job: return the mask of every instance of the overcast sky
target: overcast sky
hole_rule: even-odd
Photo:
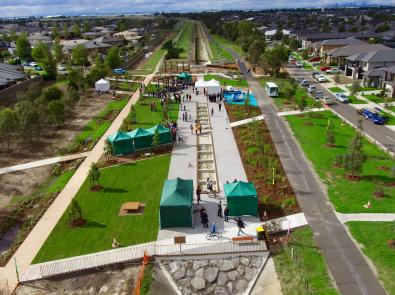
[[[120,13],[139,13],[169,11],[194,11],[224,9],[254,9],[277,8],[288,8],[314,6],[336,2],[350,2],[350,0],[300,0],[296,1],[284,0],[188,0],[90,0],[0,0],[0,17],[9,17],[22,16],[41,15],[45,16],[62,14],[64,15],[87,14]],[[366,0],[363,2],[382,4],[391,4],[395,5],[395,0]],[[353,1],[360,2],[359,0]]]

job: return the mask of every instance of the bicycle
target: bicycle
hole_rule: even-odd
[[[206,239],[209,240],[210,240],[214,237],[217,237],[217,239],[221,239],[222,237],[222,233],[218,232],[214,232],[216,233],[209,233],[206,235]]]

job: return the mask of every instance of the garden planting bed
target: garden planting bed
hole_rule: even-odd
[[[254,183],[258,192],[259,200],[259,213],[261,219],[270,218],[275,218],[301,212],[296,199],[295,194],[286,176],[269,131],[264,121],[259,121],[239,126],[233,129],[233,131],[247,177],[250,182]],[[244,106],[231,106],[226,105],[227,112],[231,121],[244,119],[251,117],[257,116],[260,112],[259,108],[253,107],[248,109]],[[263,216],[265,211],[268,216]]]

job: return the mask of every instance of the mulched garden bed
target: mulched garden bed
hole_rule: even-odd
[[[295,194],[286,176],[269,131],[264,121],[262,120],[256,122],[240,126],[232,129],[241,157],[248,180],[255,184],[259,197],[259,213],[262,220],[266,218],[272,219],[301,212],[297,202]],[[240,114],[249,114],[244,106],[232,106],[226,105],[228,116],[233,120],[238,120],[247,119]],[[254,108],[252,117],[261,114],[259,108]],[[257,138],[262,139],[259,144]],[[275,172],[273,178],[273,166]],[[266,217],[263,216],[266,210]]]

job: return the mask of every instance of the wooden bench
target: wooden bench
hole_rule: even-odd
[[[239,236],[235,237],[232,237],[232,241],[235,243],[250,243],[254,242],[254,237],[250,236]]]

